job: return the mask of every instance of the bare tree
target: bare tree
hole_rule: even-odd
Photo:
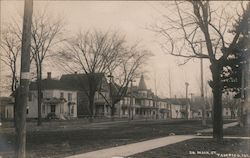
[[[18,61],[21,49],[21,41],[10,31],[12,30],[4,29],[2,33],[2,39],[0,45],[2,51],[1,52],[1,61],[7,66],[10,71],[11,82],[10,87],[11,92],[15,100],[14,103],[14,126],[16,123],[16,100],[16,90],[18,86],[18,78],[17,74],[18,70],[17,71]]]
[[[210,63],[210,68],[212,75],[212,80],[210,83],[213,93],[213,137],[220,141],[223,139],[223,130],[222,107],[222,84],[220,76],[223,66],[223,64],[229,55],[233,50],[235,45],[239,38],[243,26],[246,21],[245,11],[243,16],[239,15],[241,23],[236,32],[233,36],[228,33],[228,31],[232,25],[231,21],[236,19],[237,14],[232,14],[232,8],[228,9],[229,5],[224,5],[224,7],[213,9],[216,2],[204,1],[175,1],[173,6],[176,11],[176,15],[163,15],[165,21],[154,27],[154,31],[158,32],[165,39],[162,45],[163,50],[175,56],[187,58],[184,62],[185,63],[194,58],[202,58],[209,59]],[[201,51],[198,46],[199,41],[205,42],[206,51]]]
[[[53,18],[53,16],[49,15],[46,9],[42,11],[36,11],[32,19],[31,42],[31,50],[30,63],[34,62],[36,68],[37,88],[38,98],[37,96],[38,102],[38,125],[41,125],[41,115],[42,93],[42,85],[41,85],[43,69],[43,64],[45,59],[54,57],[56,54],[54,50],[56,46],[57,46],[65,39],[61,38],[61,37],[64,26],[64,22],[62,18],[57,17]],[[4,44],[6,46],[12,51],[16,51],[17,45],[20,48],[22,37],[22,32],[21,27],[18,20],[13,20],[12,24],[9,25],[8,32],[12,34],[13,39],[9,39],[13,42],[15,41],[15,43],[9,43],[8,45]],[[16,66],[14,66],[16,58],[12,55],[13,56],[8,56],[10,62],[12,62],[12,66],[11,71],[13,71]],[[6,43],[8,39],[4,39],[5,43]],[[17,85],[13,85],[14,87]],[[12,37],[7,37],[10,38]]]
[[[114,119],[115,111],[116,110],[115,105],[126,95],[127,95],[129,83],[133,81],[139,75],[143,65],[144,65],[147,58],[151,56],[151,53],[148,51],[139,49],[137,44],[131,47],[127,46],[126,47],[123,52],[123,57],[119,64],[113,71],[109,71],[110,83],[110,97],[109,99],[100,93],[111,108],[111,116],[112,120]]]
[[[83,33],[79,33],[75,36],[68,40],[67,47],[65,51],[61,52],[62,60],[68,59],[66,62],[62,63],[65,68],[69,71],[74,72],[80,72],[84,73],[87,77],[88,87],[82,87],[84,90],[88,98],[91,118],[95,115],[94,113],[95,109],[94,101],[94,97],[99,87],[99,80],[101,79],[96,76],[97,73],[106,74],[113,71],[120,63],[122,61],[124,49],[123,45],[125,41],[124,38],[117,33],[94,31],[90,31]]]
[[[31,51],[32,55],[36,68],[37,84],[38,113],[38,123],[37,121],[38,126],[42,124],[41,117],[42,93],[42,84],[41,86],[42,79],[43,67],[43,63],[45,59],[54,55],[52,52],[52,48],[53,48],[57,45],[64,39],[60,38],[62,33],[63,27],[63,22],[61,18],[55,19],[51,18],[45,11],[42,13],[38,13],[34,15],[32,23],[32,42]]]

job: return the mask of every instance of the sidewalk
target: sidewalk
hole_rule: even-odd
[[[127,156],[132,155],[146,151],[161,147],[171,144],[176,143],[194,138],[197,136],[187,135],[181,135],[179,136],[169,136],[161,138],[155,139],[150,140],[136,143],[125,145],[120,146],[106,149],[99,150],[82,154],[76,155],[74,155],[66,158],[109,158],[121,156]]]
[[[187,140],[195,138],[213,138],[210,136],[203,136],[185,135],[177,135],[173,136],[168,136],[160,138],[145,141],[141,142],[124,145],[116,147],[89,152],[77,155],[66,157],[69,158],[116,158],[125,157],[150,150],[162,147],[168,145],[173,144]],[[233,123],[224,124],[223,128],[226,128],[234,126],[238,124],[237,122],[233,122]],[[234,139],[232,138],[250,139],[249,137],[226,137],[224,138],[229,138]],[[213,129],[205,129],[203,130],[199,130],[199,132],[209,132]]]

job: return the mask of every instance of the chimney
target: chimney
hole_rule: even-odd
[[[51,79],[51,72],[47,72],[47,79]]]

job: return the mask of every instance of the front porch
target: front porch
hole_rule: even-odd
[[[63,98],[46,98],[43,100],[42,109],[42,117],[47,118],[53,118],[64,119],[62,120],[68,119],[74,117],[76,117],[76,112],[75,114],[76,108],[76,103],[72,102],[68,102]]]

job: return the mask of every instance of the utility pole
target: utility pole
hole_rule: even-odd
[[[1,54],[0,57],[0,85],[2,85],[2,81],[1,83],[2,79],[2,67],[1,62],[2,64],[1,60],[2,62],[1,58]],[[1,92],[3,88],[0,86],[0,98],[1,96]],[[1,25],[0,26],[0,35],[2,35]],[[0,2],[0,16],[1,14],[1,0]],[[1,17],[0,19],[0,24],[3,24],[1,22]],[[0,37],[0,41],[2,41],[1,36]],[[0,104],[0,106],[1,106],[1,105]]]
[[[168,72],[169,74],[168,73],[169,79],[169,98],[171,98],[171,92],[172,94],[171,89],[171,79],[170,68]]]
[[[187,82],[185,82],[186,90],[186,118],[188,121],[188,89],[189,83]]]
[[[134,111],[133,113],[134,110],[132,106],[133,106],[133,82],[136,82],[132,80],[134,79],[131,79],[130,82],[131,82],[130,89],[130,99],[129,112],[129,122],[132,118],[133,121],[133,115]]]
[[[206,113],[206,108],[204,96],[204,86],[203,79],[204,81],[203,76],[203,60],[204,59],[200,58],[200,64],[201,74],[200,72],[201,78],[201,93],[202,109],[202,126],[206,126],[206,115],[205,117]],[[200,45],[201,55],[202,53],[202,41],[200,41]]]
[[[32,22],[33,4],[33,0],[25,0],[24,9],[23,25],[22,38],[21,59],[20,83],[20,85],[18,91],[18,100],[17,117],[18,115],[17,122],[17,143],[16,141],[17,148],[16,157],[19,158],[25,158],[26,156],[26,115],[27,101],[29,89],[29,84],[30,64],[29,59],[30,61],[31,38],[31,26]]]
[[[156,70],[155,72],[154,75],[155,73],[154,80],[154,84],[155,92],[155,96],[153,98],[153,104],[155,107],[155,109],[156,107],[157,109],[156,114],[156,119],[160,118],[159,117],[159,107],[158,109],[157,107],[157,103],[158,101],[157,96],[158,98],[157,94],[157,90],[156,77]]]

